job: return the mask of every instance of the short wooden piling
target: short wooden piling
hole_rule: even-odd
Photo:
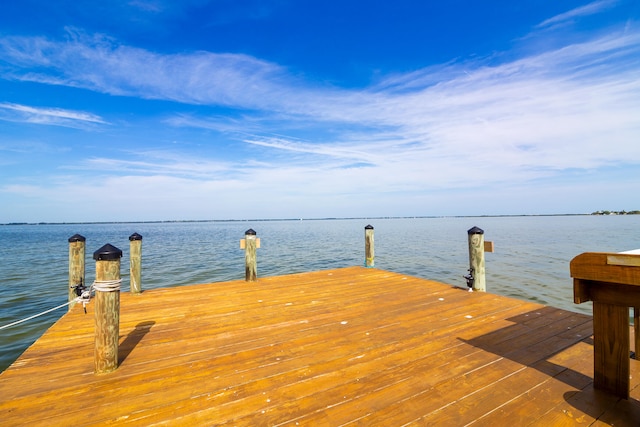
[[[94,252],[93,257],[96,262],[96,279],[93,286],[95,291],[95,334],[94,365],[96,374],[104,374],[114,371],[118,365],[118,350],[120,303],[120,260],[123,251],[109,244],[107,244]]]
[[[470,267],[470,276],[473,278],[472,283],[472,287],[473,291],[477,291],[486,292],[485,266],[484,231],[475,226],[468,230],[469,263]]]
[[[371,225],[367,225],[365,228],[365,267],[370,268],[374,267],[375,263],[374,238],[374,227]]]
[[[142,237],[139,233],[134,233],[129,237],[130,243],[130,292],[134,294],[139,294],[142,292],[141,285],[141,255]]]
[[[86,242],[85,237],[79,234],[75,234],[68,239],[69,245],[69,276],[68,299],[70,303],[67,308],[70,312],[75,304],[75,299],[80,295],[75,291],[79,289],[81,290],[85,283],[85,264]]]
[[[250,229],[245,232],[245,281],[252,282],[257,280],[257,255],[256,257],[257,241],[256,232],[252,229]]]

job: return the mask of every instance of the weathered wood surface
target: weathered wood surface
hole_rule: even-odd
[[[470,272],[474,279],[472,289],[475,291],[486,292],[485,254],[484,235],[484,231],[477,227],[472,227],[468,232],[468,240],[469,256]]]
[[[579,255],[572,260],[570,264],[570,273],[572,278],[591,281],[615,283],[627,285],[640,289],[640,267],[640,255],[634,254],[588,252]]]
[[[135,294],[142,293],[141,282],[141,265],[142,253],[141,255],[142,247],[142,236],[137,233],[133,233],[129,238],[130,242],[130,292]]]
[[[94,372],[98,374],[109,373],[117,369],[118,365],[120,310],[120,290],[107,292],[97,291],[93,300],[95,332],[94,365]],[[120,259],[113,261],[96,261],[96,281],[107,281],[120,280]]]
[[[257,245],[257,239],[255,231],[250,229],[246,232],[244,241],[245,257],[245,280],[249,282],[253,282],[257,280],[257,257],[256,253]]]
[[[305,426],[500,425],[596,425],[637,426],[640,419],[639,361],[631,360],[632,387],[630,400],[618,399],[593,389],[593,365],[592,322],[588,316],[485,293],[474,293],[435,282],[376,269],[349,268],[258,279],[257,283],[240,281],[144,291],[141,295],[121,294],[120,367],[107,375],[93,374],[93,301],[86,316],[79,306],[61,319],[0,376],[0,422],[3,426],[104,425],[172,425]]]
[[[86,240],[82,235],[76,234],[69,238],[69,277],[68,300],[70,303],[67,310],[71,311],[75,305],[75,299],[77,298],[76,289],[79,285],[85,285],[85,268],[86,246]]]
[[[365,267],[371,268],[375,266],[375,248],[374,231],[374,227],[368,224],[365,228]]]

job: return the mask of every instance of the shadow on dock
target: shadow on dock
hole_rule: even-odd
[[[542,308],[507,318],[513,325],[467,340],[460,339],[466,343],[537,370],[549,376],[556,377],[571,386],[580,389],[592,381],[590,377],[579,372],[564,372],[572,370],[564,366],[552,362],[550,357],[582,341],[588,339],[592,329],[590,316],[568,312],[551,307]]]
[[[549,377],[548,381],[540,386],[540,395],[546,394],[555,387],[553,383],[561,382],[574,389],[563,393],[565,403],[560,409],[567,414],[582,413],[593,420],[598,420],[609,425],[637,425],[628,424],[629,420],[640,420],[640,401],[631,397],[628,401],[593,388],[593,358],[575,361],[575,355],[579,352],[584,352],[584,347],[588,348],[587,354],[593,353],[592,317],[581,314],[573,313],[551,307],[543,307],[505,319],[514,324],[471,339],[458,338],[463,342],[517,363],[529,369],[533,369]]]
[[[119,346],[118,359],[118,363],[119,365],[128,357],[131,352],[139,343],[155,324],[155,321],[144,321],[146,322],[141,322],[136,325],[134,330],[129,333],[124,340]]]

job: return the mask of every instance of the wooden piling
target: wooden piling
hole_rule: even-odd
[[[130,292],[134,294],[139,294],[142,292],[141,287],[141,255],[142,237],[139,233],[134,233],[129,237],[130,243]]]
[[[473,291],[478,291],[485,292],[486,290],[484,244],[484,231],[476,226],[468,230],[469,263],[470,267],[470,273],[473,278],[473,283],[472,287]]]
[[[635,359],[640,361],[640,307],[633,307],[634,319],[634,332],[635,352]]]
[[[594,301],[593,305],[594,377],[594,387],[623,398],[628,399],[629,395],[629,381],[630,367],[629,362],[630,348],[629,325],[629,311],[628,307]]]
[[[118,365],[118,351],[120,304],[120,260],[123,251],[107,243],[101,248],[94,252],[93,257],[96,262],[96,279],[94,283],[95,297],[95,325],[94,372],[99,375],[114,371]]]
[[[250,229],[245,232],[245,281],[252,282],[257,280],[257,259],[256,255],[257,241],[256,232],[252,229]]]
[[[367,225],[365,228],[365,267],[370,268],[374,267],[375,263],[374,242],[374,227],[371,225]]]
[[[69,245],[69,274],[68,301],[71,303],[67,306],[70,312],[75,304],[74,300],[79,296],[75,289],[84,287],[85,281],[85,263],[86,241],[85,237],[79,234],[75,234],[68,239]]]

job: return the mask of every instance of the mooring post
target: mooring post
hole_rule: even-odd
[[[85,263],[86,241],[85,237],[79,234],[75,234],[68,239],[69,245],[69,275],[68,300],[70,303],[67,310],[71,311],[75,304],[74,300],[80,295],[75,290],[82,290],[85,283]]]
[[[365,267],[370,268],[374,267],[375,262],[374,243],[374,227],[371,225],[367,225],[365,228]]]
[[[120,260],[123,252],[109,243],[94,252],[93,257],[96,262],[96,279],[93,286],[95,293],[95,332],[94,365],[96,374],[102,374],[111,372],[118,368],[118,359],[119,320],[120,302]]]
[[[129,237],[130,243],[130,292],[134,294],[141,294],[141,255],[142,237],[139,233],[134,233]]]
[[[485,258],[484,231],[476,226],[468,230],[468,240],[470,273],[473,291],[477,291],[486,292],[485,266]]]
[[[245,252],[245,278],[247,282],[252,282],[257,280],[257,256],[256,258],[257,241],[256,232],[252,229],[250,229],[245,232],[244,246]]]

